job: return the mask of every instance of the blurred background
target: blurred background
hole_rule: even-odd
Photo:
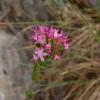
[[[100,0],[0,0],[0,100],[100,100]],[[31,61],[32,49],[33,49],[31,45],[30,38],[33,25],[47,25],[56,27],[64,30],[65,34],[69,36],[71,45],[69,50],[65,54],[60,61],[56,62],[52,62],[49,67],[41,71],[41,77],[39,82],[33,85],[31,81],[32,65]],[[32,92],[27,91],[31,90]]]

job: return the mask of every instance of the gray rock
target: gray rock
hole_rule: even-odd
[[[23,43],[20,37],[16,38],[15,37],[15,36],[5,33],[7,32],[1,31],[0,32],[0,100],[25,100],[26,96],[25,98],[25,90],[28,89],[31,84],[31,65],[28,60],[26,54],[26,52],[24,51],[11,50],[14,48],[19,48],[23,46]],[[14,38],[16,39],[14,40],[16,41],[12,42],[9,46],[10,41]]]

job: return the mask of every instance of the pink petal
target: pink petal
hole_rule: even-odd
[[[44,57],[42,55],[40,58],[43,63],[44,61]]]
[[[38,56],[34,55],[33,54],[33,59],[36,60],[38,60]]]
[[[51,44],[49,43],[45,45],[45,49],[48,50],[52,49],[51,48]]]
[[[64,48],[67,49],[69,48],[69,43],[64,43]]]
[[[56,54],[54,56],[54,60],[59,60],[60,58],[60,56]]]

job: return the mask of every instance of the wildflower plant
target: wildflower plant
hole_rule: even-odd
[[[41,68],[46,66],[53,60],[58,60],[62,57],[60,56],[63,55],[66,49],[67,50],[69,47],[69,40],[68,36],[65,36],[63,31],[54,27],[50,26],[52,27],[46,26],[35,26],[37,27],[33,27],[33,29],[31,39],[32,43],[35,47],[34,51],[33,49],[32,62],[34,66],[33,68],[32,79],[34,80],[38,80],[39,78]]]

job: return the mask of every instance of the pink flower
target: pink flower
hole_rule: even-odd
[[[33,54],[33,59],[34,61],[38,60],[38,56],[34,55]]]
[[[31,37],[33,44],[36,40],[37,42],[38,36],[36,34],[32,34],[32,37]]]
[[[33,54],[33,58],[31,60],[33,64],[38,60],[38,57],[37,56]]]
[[[37,28],[39,33],[44,34],[47,32],[48,32],[48,30],[49,28],[45,26],[40,26],[38,27]]]
[[[32,38],[33,43],[37,43],[44,44],[46,41],[45,35],[41,34],[37,35],[39,34],[34,34],[33,33]]]
[[[58,30],[55,30],[54,35],[54,39],[57,39],[59,36]]]
[[[69,43],[64,43],[63,45],[65,49],[68,49],[69,47]]]
[[[50,57],[50,59],[54,59],[56,60],[60,59],[61,54],[63,54],[69,47],[68,37],[63,34],[65,33],[61,30],[54,27],[42,26],[37,26],[33,28],[32,37],[31,36],[32,42],[35,46],[36,47],[34,52],[33,55],[33,60],[34,62],[40,60],[43,62],[45,59]]]
[[[62,34],[59,34],[59,29],[57,29],[53,27],[51,27],[49,33],[50,34],[48,34],[51,39],[54,38],[55,39],[60,38],[58,37]]]
[[[51,44],[49,43],[45,45],[45,51],[46,49],[49,56],[51,53]]]
[[[54,47],[54,51],[57,52],[58,50],[58,44],[56,43]]]
[[[37,41],[35,42],[42,44],[46,43],[46,39],[44,35],[39,35]]]
[[[57,54],[54,55],[54,60],[59,60],[60,58],[61,57]]]
[[[44,57],[48,55],[48,54],[43,51],[43,49],[37,48],[36,47],[35,54],[38,58],[41,58],[39,59],[43,62],[44,61]]]
[[[51,44],[49,43],[45,45],[45,49],[48,50],[52,49],[51,48]]]
[[[47,50],[48,55],[52,54],[51,53],[51,50]]]

